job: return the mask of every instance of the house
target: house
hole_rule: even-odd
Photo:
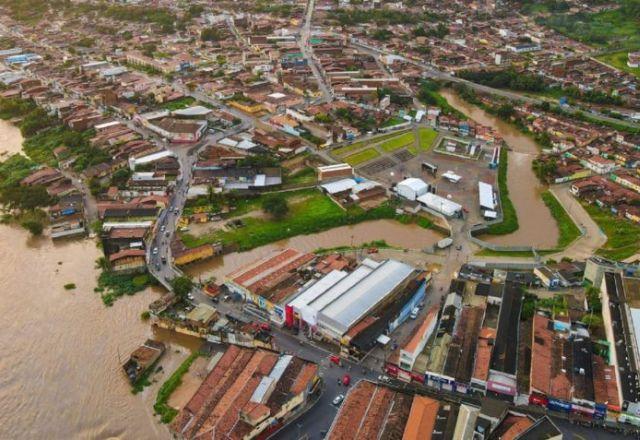
[[[146,260],[145,256],[146,254],[144,249],[125,249],[109,255],[109,262],[113,272],[141,272],[146,270]]]

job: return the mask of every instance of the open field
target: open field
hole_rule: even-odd
[[[549,209],[557,224],[559,232],[557,247],[560,248],[564,248],[570,244],[580,236],[580,231],[571,218],[559,202],[551,192],[547,190],[541,194],[542,200]]]
[[[606,243],[597,253],[609,259],[621,260],[640,252],[640,225],[635,224],[628,220],[617,217],[595,206],[584,203],[583,205],[585,209],[606,235],[608,239]]]
[[[620,70],[630,73],[634,75],[640,80],[640,68],[632,68],[627,65],[628,55],[628,51],[624,50],[619,52],[611,53],[597,57],[601,61],[614,67]]]
[[[623,3],[622,7],[616,9],[593,13],[561,14],[555,14],[540,20],[540,22],[569,37],[587,44],[601,47],[624,48],[640,47],[640,35],[637,18],[627,12]]]
[[[353,152],[367,145],[379,143],[387,139],[393,138],[403,133],[402,131],[399,131],[377,136],[373,138],[361,141],[354,142],[354,143],[337,148],[331,151],[333,155],[339,156],[343,156]]]
[[[182,234],[182,239],[186,246],[195,247],[203,244],[221,241],[227,245],[237,245],[240,250],[247,250],[280,240],[300,235],[305,235],[330,229],[340,226],[354,224],[369,220],[386,219],[396,218],[395,208],[388,202],[376,208],[366,211],[357,206],[344,210],[334,203],[329,197],[314,189],[288,192],[289,206],[289,212],[281,221],[266,217],[257,218],[253,217],[242,218],[244,226],[233,229],[223,230],[217,230],[197,237],[190,234]],[[397,219],[403,223],[417,222],[422,228],[431,226],[418,218],[404,217]],[[257,198],[250,204],[254,206],[260,203],[261,198]]]
[[[379,146],[383,151],[387,152],[391,152],[410,145],[413,145],[415,141],[415,137],[413,132],[407,132],[398,136],[387,140],[381,143]]]
[[[370,147],[353,154],[344,157],[344,160],[351,165],[355,166],[373,159],[379,157],[380,153],[374,148]]]

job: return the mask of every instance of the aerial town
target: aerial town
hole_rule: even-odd
[[[640,0],[455,0],[445,3],[428,0],[235,0],[0,0],[0,286],[4,292],[0,400],[0,438],[367,440],[596,439],[640,438]]]

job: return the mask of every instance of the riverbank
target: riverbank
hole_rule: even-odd
[[[317,189],[307,189],[279,194],[287,200],[289,211],[281,220],[264,215],[243,217],[237,221],[242,223],[234,227],[225,227],[198,236],[183,234],[181,239],[188,248],[219,242],[228,247],[233,246],[240,251],[246,251],[275,242],[300,235],[307,235],[329,230],[346,225],[352,225],[368,221],[386,219],[396,219],[405,224],[414,222],[425,229],[432,226],[431,222],[423,217],[397,214],[393,202],[389,201],[367,211],[357,206],[352,206],[344,209]],[[227,219],[233,219],[253,208],[257,208],[270,195],[264,195],[250,202],[244,202]]]
[[[506,187],[517,218],[517,229],[500,235],[483,235],[482,239],[493,244],[504,246],[533,246],[537,248],[555,248],[559,237],[559,231],[555,220],[542,200],[541,195],[545,188],[538,180],[532,168],[533,161],[537,156],[540,148],[532,138],[522,133],[516,128],[497,117],[488,113],[476,105],[467,102],[450,89],[444,89],[440,92],[452,106],[480,124],[492,127],[503,139],[509,147],[508,153],[506,176]]]
[[[426,229],[414,224],[403,224],[395,220],[384,219],[364,222],[356,225],[342,226],[318,233],[306,235],[300,235],[253,249],[246,252],[234,252],[185,267],[185,272],[196,279],[204,280],[213,277],[219,280],[223,279],[225,275],[236,270],[250,262],[265,257],[274,250],[289,247],[297,249],[303,252],[314,252],[319,249],[327,249],[348,246],[352,248],[360,247],[364,244],[369,243],[374,239],[384,240],[390,247],[404,249],[415,249],[426,258],[420,250],[432,246],[444,236],[432,229]]]

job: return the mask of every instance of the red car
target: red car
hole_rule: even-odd
[[[336,365],[340,366],[341,364],[341,362],[340,357],[339,357],[335,355],[331,355],[330,357],[329,355],[329,360]]]
[[[346,374],[345,374],[342,379],[342,384],[345,386],[349,386],[351,379],[350,375]]]

